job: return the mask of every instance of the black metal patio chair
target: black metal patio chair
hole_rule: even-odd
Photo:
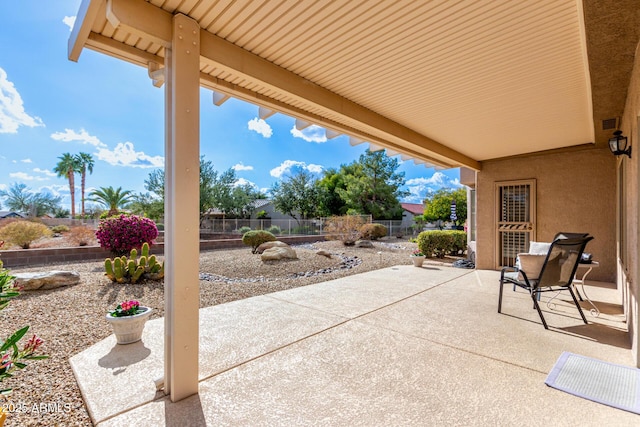
[[[538,300],[541,293],[546,292],[556,292],[568,290],[585,324],[588,323],[574,293],[571,285],[582,254],[587,244],[594,237],[575,233],[568,233],[569,237],[560,233],[551,245],[546,255],[519,254],[520,267],[505,267],[501,270],[498,309],[498,313],[502,312],[502,300],[504,283],[511,283],[530,292],[534,307],[537,311],[545,328],[549,329],[539,305]]]

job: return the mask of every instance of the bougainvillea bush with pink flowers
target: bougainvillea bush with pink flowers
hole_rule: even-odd
[[[158,235],[158,230],[155,222],[150,219],[134,215],[128,215],[122,214],[117,216],[107,218],[101,221],[96,232],[96,237],[101,247],[107,249],[117,256],[125,255],[134,248],[140,249],[144,243],[152,244]]]

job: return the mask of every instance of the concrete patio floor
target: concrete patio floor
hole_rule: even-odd
[[[173,404],[162,392],[157,392],[153,381],[163,375],[163,318],[148,322],[141,343],[117,346],[113,335],[70,359],[93,423],[100,426],[145,425],[153,426],[324,425],[328,426],[433,425],[497,425],[638,426],[640,416],[583,399],[545,386],[544,380],[563,350],[628,366],[634,366],[617,291],[608,283],[589,282],[585,289],[603,313],[597,318],[585,311],[589,325],[583,324],[567,293],[555,299],[556,306],[542,305],[550,330],[544,330],[526,292],[505,290],[502,315],[497,313],[499,272],[457,269],[448,266],[425,264],[424,268],[398,266],[202,309],[200,313],[200,394]]]

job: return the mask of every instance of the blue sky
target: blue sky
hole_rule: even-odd
[[[154,168],[164,166],[164,90],[153,87],[146,69],[85,49],[77,63],[67,60],[67,40],[81,0],[22,0],[3,3],[4,22],[0,29],[0,189],[7,189],[13,182],[22,182],[35,191],[47,191],[62,197],[66,209],[70,201],[67,180],[52,173],[61,153],[88,152],[95,158],[94,172],[86,178],[88,190],[99,187],[114,186],[138,192],[144,192],[144,180]],[[369,145],[350,146],[346,135],[326,141],[323,128],[311,127],[301,132],[294,129],[294,118],[277,113],[265,121],[258,119],[258,107],[232,98],[219,107],[212,104],[212,91],[201,89],[201,153],[220,171],[233,167],[241,183],[250,183],[259,189],[268,189],[278,180],[302,168],[321,176],[323,170],[356,160]],[[404,161],[399,170],[405,173],[406,187],[412,194],[403,201],[419,203],[428,191],[444,187],[459,187],[459,169],[439,171]],[[76,188],[76,200],[79,205],[79,188]]]

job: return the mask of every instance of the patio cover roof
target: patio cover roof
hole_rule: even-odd
[[[634,1],[585,1],[567,0],[545,0],[525,2],[484,1],[342,0],[335,1],[129,0],[83,0],[69,43],[69,59],[76,61],[85,47],[149,68],[158,85],[166,49],[170,46],[173,14],[184,14],[200,24],[200,85],[214,91],[214,102],[223,102],[228,95],[261,106],[261,117],[277,111],[328,129],[328,137],[342,132],[352,137],[353,144],[365,141],[443,167],[465,166],[479,171],[483,160],[593,143],[602,147],[615,128],[615,119],[622,114],[638,33],[638,12]],[[603,119],[613,119],[613,128],[602,129]]]

